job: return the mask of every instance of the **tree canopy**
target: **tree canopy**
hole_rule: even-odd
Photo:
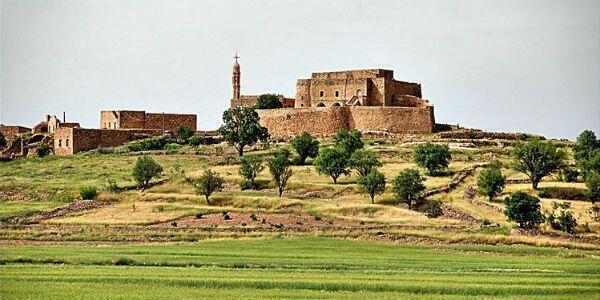
[[[214,192],[222,190],[224,186],[224,181],[219,175],[219,174],[209,169],[206,169],[199,178],[187,178],[186,181],[193,186],[195,193],[199,195],[204,195],[208,206],[210,204],[210,197]]]
[[[493,164],[480,173],[477,180],[477,184],[480,194],[484,195],[488,197],[491,202],[494,197],[500,194],[504,188],[506,181],[506,177],[502,175],[500,168],[498,165]]]
[[[281,197],[289,179],[293,173],[291,168],[290,153],[287,149],[280,149],[272,153],[268,161],[268,167],[274,181],[278,188],[278,193],[279,197]]]
[[[334,143],[335,147],[339,148],[345,151],[345,152],[348,157],[358,149],[364,148],[364,144],[362,140],[360,131],[355,129],[351,130],[342,129],[337,131],[333,138]]]
[[[425,190],[425,185],[422,183],[426,180],[420,174],[418,170],[412,169],[405,169],[396,176],[393,181],[393,191],[399,201],[403,202],[407,204],[409,209],[412,209],[412,202],[420,196],[421,192]]]
[[[142,187],[142,192],[148,187],[151,180],[155,177],[159,176],[163,171],[162,166],[157,163],[153,158],[146,156],[140,156],[137,160],[133,170],[132,175],[140,187]]]
[[[319,143],[317,139],[305,131],[299,136],[292,140],[291,144],[298,154],[298,163],[301,165],[305,164],[306,159],[309,157],[314,158],[318,155],[319,147]]]
[[[558,148],[555,144],[550,141],[544,141],[536,138],[524,143],[520,142],[515,145],[511,154],[513,158],[513,168],[529,177],[532,182],[533,189],[537,189],[538,185],[542,178],[560,169],[564,164],[566,158],[566,154]]]
[[[253,145],[260,141],[267,141],[269,136],[267,129],[259,124],[260,118],[254,109],[247,107],[240,106],[232,109],[226,110],[223,114],[223,120],[224,124],[218,129],[219,134],[223,136],[226,141],[237,149],[239,156],[243,156],[244,151],[244,147]]]
[[[270,109],[281,108],[284,106],[280,99],[281,95],[271,94],[263,94],[258,97],[258,98],[257,102],[254,107],[254,108],[259,109]]]
[[[545,220],[540,210],[539,198],[531,196],[523,192],[519,191],[506,197],[504,201],[506,206],[505,213],[509,220],[517,222],[521,228],[528,229],[535,229]]]
[[[430,175],[434,175],[448,167],[451,159],[451,154],[449,149],[447,145],[440,145],[428,142],[427,143],[418,145],[415,149],[413,153],[413,161],[419,166],[427,169]]]
[[[333,180],[335,185],[337,184],[337,180],[340,176],[345,174],[349,174],[348,162],[348,158],[346,154],[346,150],[338,147],[334,147],[332,148],[324,148],[320,150],[318,155],[314,162],[315,167],[319,174],[324,174],[330,176]]]
[[[361,190],[369,194],[372,203],[374,203],[374,199],[376,195],[380,195],[384,193],[386,184],[386,179],[384,174],[377,170],[373,170],[373,171],[363,176],[359,177],[357,182]]]
[[[370,150],[364,149],[360,149],[352,153],[349,159],[349,167],[356,169],[360,176],[365,176],[378,168],[382,166],[382,163],[379,159],[378,155],[374,152]]]

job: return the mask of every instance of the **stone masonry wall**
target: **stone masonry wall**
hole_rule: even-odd
[[[196,115],[190,114],[148,113],[141,111],[102,111],[100,117],[100,128],[105,129],[154,129],[169,130],[175,132],[181,125],[190,126],[195,132],[197,120]]]
[[[346,107],[286,109],[258,110],[261,120],[261,125],[267,128],[272,138],[279,139],[291,139],[306,131],[313,135],[320,137],[330,136],[340,129],[357,129],[364,132],[370,132],[377,131],[395,133],[414,133],[433,132],[435,124],[433,106],[419,108],[395,107]]]
[[[141,129],[125,130],[97,129],[73,128],[69,128],[59,127],[54,134],[54,155],[63,156],[71,155],[78,152],[105,147],[113,147],[121,145],[134,139],[134,137],[141,135],[158,136],[162,135],[162,130]]]
[[[175,133],[180,126],[187,126],[191,127],[195,132],[197,128],[197,119],[196,115],[190,114],[173,114],[151,113],[146,113],[146,121],[144,129],[154,129],[169,130]]]
[[[29,128],[24,127],[20,126],[10,126],[0,125],[0,133],[2,133],[7,140],[11,140],[17,135],[29,132],[31,132],[31,129]]]

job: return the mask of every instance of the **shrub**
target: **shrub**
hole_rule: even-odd
[[[500,194],[504,188],[506,181],[506,177],[501,174],[501,169],[494,165],[487,168],[479,175],[477,180],[477,184],[480,194],[488,197],[491,202],[494,197]]]
[[[133,170],[132,174],[135,180],[142,189],[142,193],[149,185],[151,180],[156,177],[160,175],[163,171],[162,165],[157,164],[155,160],[150,157],[146,156],[142,156],[137,159],[136,164]]]
[[[195,132],[194,131],[190,126],[183,125],[179,127],[178,127],[176,131],[176,134],[177,138],[183,141],[187,141],[189,138],[193,136]]]
[[[342,149],[348,157],[355,151],[364,147],[364,144],[362,140],[360,131],[354,129],[352,130],[340,129],[342,130],[337,131],[333,138],[334,144],[336,148]]]
[[[79,190],[81,198],[85,200],[90,200],[95,199],[98,194],[98,193],[97,189],[93,186],[84,186],[79,189]]]
[[[47,144],[42,144],[36,148],[36,153],[38,157],[44,157],[50,154],[52,150],[51,146]]]
[[[203,218],[203,214],[201,213],[197,213],[195,216],[196,219],[202,219]]]
[[[506,206],[505,213],[509,220],[517,222],[520,228],[529,229],[533,229],[538,228],[539,224],[543,222],[544,218],[540,210],[539,198],[531,196],[523,192],[518,191],[506,197],[504,201]]]
[[[187,139],[188,144],[192,146],[197,146],[207,144],[207,142],[203,136],[199,135],[194,135]]]
[[[341,148],[335,147],[333,148],[324,148],[320,150],[318,156],[313,163],[316,169],[319,174],[324,174],[330,176],[333,180],[334,184],[337,184],[337,180],[341,175],[350,173],[348,166],[348,157],[345,151]]]
[[[373,170],[372,172],[363,176],[359,177],[358,182],[357,182],[361,190],[369,194],[372,203],[374,203],[374,199],[375,195],[381,195],[385,190],[386,182],[384,174],[377,170]]]
[[[375,152],[368,150],[364,149],[360,149],[351,154],[350,159],[349,157],[348,165],[352,168],[356,169],[360,176],[364,176],[370,173],[377,168],[383,166],[378,156]]]
[[[176,150],[181,148],[181,145],[180,145],[176,143],[168,143],[170,144],[166,144],[163,148],[165,150]]]
[[[293,173],[291,167],[291,162],[289,158],[290,152],[285,149],[272,153],[267,164],[270,172],[275,183],[278,189],[279,198],[281,196],[286,186],[289,179]]]
[[[491,225],[491,221],[487,220],[489,219],[485,219],[482,221],[482,225],[487,226]]]
[[[195,179],[189,178],[186,179],[186,182],[193,186],[194,190],[197,195],[204,195],[208,206],[210,202],[209,198],[214,192],[222,190],[224,186],[224,180],[215,172],[207,168],[200,177]]]
[[[126,147],[129,151],[135,152],[142,151],[157,150],[161,150],[171,141],[165,138],[159,137],[154,137],[152,138],[148,138],[134,141],[128,144]]]
[[[421,209],[423,211],[424,211],[426,216],[430,218],[435,218],[439,217],[443,215],[442,204],[442,202],[438,200],[430,200],[425,203]]]
[[[430,175],[435,175],[439,172],[448,167],[449,163],[451,159],[451,154],[449,149],[447,145],[439,145],[428,142],[424,144],[418,145],[415,149],[413,153],[413,161],[419,166],[427,169]]]
[[[251,214],[250,217],[251,220],[256,222],[257,220],[258,222],[258,219],[256,215],[255,214]]]
[[[597,139],[594,132],[590,130],[585,130],[577,137],[577,141],[573,146],[573,151],[577,166],[581,169],[584,179],[586,179],[589,172],[594,170],[600,173],[600,140]]]
[[[557,147],[554,143],[536,138],[537,139],[532,139],[526,143],[518,142],[513,149],[511,155],[513,158],[513,165],[514,169],[528,176],[532,182],[533,189],[538,189],[538,185],[542,178],[558,170],[563,166],[566,156],[566,154]]]
[[[564,231],[571,234],[575,233],[575,229],[577,225],[577,221],[573,215],[573,213],[569,211],[561,210],[559,215],[557,217],[553,212],[547,216],[547,220],[553,229],[560,230]]]
[[[116,180],[112,178],[108,178],[105,185],[107,191],[113,193],[117,193],[121,191],[121,189],[118,185]]]
[[[121,266],[128,266],[136,264],[134,263],[136,262],[132,259],[128,258],[120,258],[114,261],[114,265]]]
[[[298,164],[303,165],[308,157],[314,158],[318,155],[319,147],[319,143],[316,138],[315,138],[306,132],[303,132],[301,135],[296,137],[291,143],[292,147],[295,149],[298,154]]]
[[[588,189],[586,193],[587,196],[593,204],[594,203],[600,200],[600,173],[594,172],[590,172],[587,177],[585,184]]]
[[[409,209],[412,209],[412,204],[413,200],[417,200],[421,192],[425,190],[425,187],[423,183],[425,180],[420,174],[418,170],[410,169],[405,169],[396,176],[393,181],[393,191],[398,201],[403,202],[407,204]]]
[[[255,180],[259,173],[264,170],[264,166],[261,157],[255,156],[246,156],[244,157],[240,157],[239,162],[240,162],[240,166],[238,170],[239,175],[241,175],[246,181],[250,183],[250,188],[256,189],[257,187]]]
[[[564,181],[569,182],[577,182],[579,174],[579,171],[576,169],[567,167],[562,170],[562,174]]]
[[[600,222],[600,206],[597,206],[595,205],[591,207],[590,208],[588,212],[591,218],[596,222]]]
[[[254,108],[259,109],[269,109],[282,108],[283,104],[280,100],[280,96],[275,94],[263,94],[258,97],[258,98],[257,102],[254,107]]]

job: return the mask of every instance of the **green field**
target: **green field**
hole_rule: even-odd
[[[600,263],[597,252],[521,246],[499,246],[397,245],[384,243],[318,238],[280,239],[275,238],[211,241],[188,244],[156,245],[86,246],[63,245],[55,246],[3,246],[0,286],[1,299],[27,299],[34,298],[55,299],[78,298],[93,299],[180,298],[216,297],[227,298],[262,298],[283,297],[322,298],[329,297],[352,298],[461,298],[477,297],[506,298],[600,299]]]

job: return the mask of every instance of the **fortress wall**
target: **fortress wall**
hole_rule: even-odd
[[[146,114],[145,126],[142,128],[149,129],[154,129],[169,130],[175,133],[180,126],[190,126],[195,132],[197,127],[197,119],[196,115],[186,114],[173,114],[151,113]]]
[[[430,132],[434,130],[435,122],[433,112],[433,107],[412,108],[408,107],[357,107],[338,107],[287,109],[258,110],[261,120],[261,125],[267,128],[272,138],[279,139],[291,139],[306,131],[315,136],[320,137],[330,136],[341,129],[357,129],[364,132],[373,131],[378,131],[396,133],[419,133]]]
[[[54,154],[60,156],[67,156],[81,151],[85,151],[105,147],[113,147],[122,145],[132,140],[136,135],[157,136],[161,136],[162,130],[143,129],[123,130],[99,129],[71,128],[59,127],[54,134]]]
[[[348,129],[348,110],[344,107],[336,107],[332,108],[290,108],[263,110],[257,111],[260,116],[261,125],[267,128],[272,138],[277,139],[291,139],[301,134],[306,131],[313,135],[321,137],[333,135],[336,131],[344,128]]]
[[[312,105],[316,107],[318,103],[323,102],[327,108],[331,106],[336,102],[343,103],[348,99],[355,95],[357,89],[361,89],[362,95],[366,95],[368,84],[368,79],[361,79],[335,80],[312,80],[310,87],[310,97],[312,100]],[[320,98],[320,91],[324,91],[324,96]],[[339,91],[339,96],[335,98],[335,91]]]
[[[118,111],[117,129],[124,129],[145,128],[145,111]]]
[[[434,130],[435,122],[433,112],[433,107],[414,108],[400,107],[349,107],[350,114],[349,126],[360,131],[381,131],[395,133],[418,133],[431,132]]]

